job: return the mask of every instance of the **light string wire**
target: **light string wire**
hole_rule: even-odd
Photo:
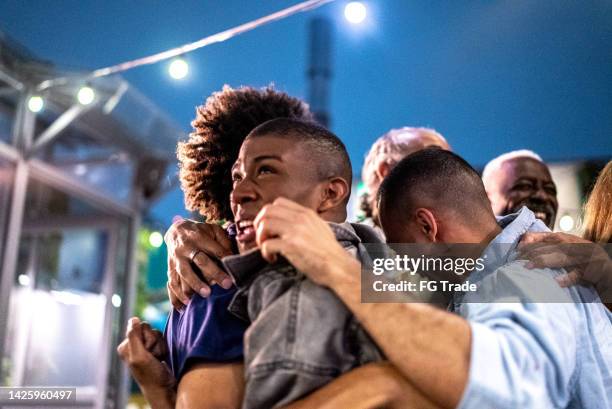
[[[94,70],[82,79],[84,81],[90,80],[126,71],[140,66],[153,64],[162,61],[205,47],[209,45],[226,41],[234,37],[275,21],[281,20],[298,13],[312,10],[336,0],[308,0],[303,2],[251,21],[187,44],[152,55],[110,66]],[[42,91],[53,86],[66,84],[70,81],[71,77],[59,77],[41,82],[36,88],[37,91]]]

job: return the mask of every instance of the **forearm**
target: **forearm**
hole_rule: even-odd
[[[174,409],[176,404],[176,392],[174,388],[166,387],[168,388],[160,387],[144,387],[139,385],[144,397],[151,407],[151,409]]]
[[[408,381],[434,401],[444,407],[457,407],[467,383],[469,369],[471,337],[469,324],[462,318],[428,305],[415,303],[361,303],[360,279],[361,268],[358,262],[345,258],[329,264],[335,270],[330,272],[328,285],[343,301],[354,314],[396,368]]]
[[[322,409],[347,408],[364,409],[385,407],[390,409],[394,408],[411,409],[409,408],[432,409],[437,408],[417,390],[388,362],[382,362],[365,365],[347,373],[304,398],[284,408],[285,409],[306,409],[313,408]]]

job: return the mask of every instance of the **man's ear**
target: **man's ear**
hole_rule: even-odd
[[[427,237],[430,242],[437,242],[438,232],[438,222],[435,216],[429,209],[423,208],[418,208],[415,212],[415,219],[418,227],[423,235]]]
[[[380,183],[381,182],[382,182],[387,175],[388,175],[392,168],[392,164],[385,162],[387,161],[382,161],[384,162],[379,163],[376,169],[376,175]]]
[[[319,214],[339,206],[345,207],[343,204],[350,192],[350,187],[348,183],[344,178],[338,177],[334,177],[327,181],[323,191],[321,204],[319,205],[318,212]]]

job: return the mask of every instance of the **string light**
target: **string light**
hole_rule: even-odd
[[[44,105],[44,101],[42,97],[37,95],[30,97],[28,101],[28,108],[31,112],[36,113],[40,112],[43,109]]]
[[[87,86],[82,86],[79,90],[77,94],[77,98],[80,104],[84,105],[88,105],[92,103],[94,101],[95,97],[95,92],[92,88]]]
[[[86,76],[86,79],[94,79],[129,70],[140,66],[152,64],[173,58],[212,44],[219,43],[272,22],[284,19],[294,14],[311,10],[336,0],[309,0],[265,16],[226,30],[187,44],[149,56],[98,69]],[[37,86],[37,90],[40,91],[58,85],[63,85],[69,83],[71,79],[67,77],[61,77],[43,81]]]
[[[177,58],[172,61],[169,66],[168,70],[171,77],[178,80],[182,79],[186,77],[189,71],[189,65],[185,60],[181,58]]]
[[[359,24],[365,20],[367,13],[366,7],[363,3],[359,2],[350,2],[345,6],[344,13],[345,17],[350,23],[355,24]]]

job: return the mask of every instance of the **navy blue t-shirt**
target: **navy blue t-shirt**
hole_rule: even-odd
[[[236,291],[236,287],[226,290],[215,284],[211,289],[211,295],[206,299],[196,294],[182,311],[172,310],[169,316],[164,333],[169,351],[169,365],[176,379],[179,380],[194,363],[222,363],[241,362],[243,358],[243,337],[248,324],[230,313],[227,308]]]

